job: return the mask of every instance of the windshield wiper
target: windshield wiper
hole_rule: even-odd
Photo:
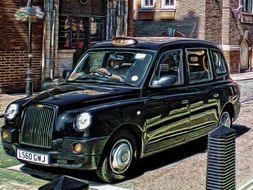
[[[119,84],[129,86],[134,87],[134,85],[132,85],[123,81],[107,80],[109,81],[104,81],[100,83],[107,84]]]
[[[89,81],[90,82],[91,81],[95,82],[100,81],[105,81],[105,79],[107,80],[107,78],[101,78],[102,77],[97,78],[99,77],[89,76],[80,76],[76,78],[77,79],[73,81],[76,81],[81,80],[86,82]]]
[[[115,84],[119,85],[118,84],[134,87],[134,85],[132,85],[123,81],[119,81],[111,80],[111,79],[106,77],[104,78],[91,77],[89,76],[90,77],[84,76],[80,77],[76,78],[78,79],[72,81],[68,81],[68,82],[89,83],[93,83],[108,84],[112,84],[117,85]],[[82,80],[77,80],[80,79]]]

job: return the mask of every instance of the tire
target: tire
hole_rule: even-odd
[[[228,113],[230,112],[224,111],[223,111],[220,117],[219,123],[218,127],[219,125],[219,127],[223,125],[223,126],[228,127],[230,128],[232,125],[232,119],[230,114]]]
[[[114,134],[113,135],[113,136],[109,141],[100,159],[100,161],[98,167],[96,171],[97,176],[102,180],[106,182],[114,182],[119,181],[129,176],[129,175],[133,170],[136,164],[137,160],[137,146],[135,138],[133,134],[126,130],[122,130]]]

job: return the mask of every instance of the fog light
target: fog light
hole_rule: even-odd
[[[83,150],[83,145],[80,143],[73,143],[72,146],[72,151],[75,153],[81,153]]]
[[[5,141],[9,141],[10,139],[10,135],[9,131],[5,130],[3,130],[2,133],[2,137],[1,138]]]

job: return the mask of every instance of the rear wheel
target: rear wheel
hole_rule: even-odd
[[[222,112],[219,123],[219,126],[222,126],[229,127],[229,129],[232,125],[232,119],[230,114],[228,113],[230,112],[225,111],[223,112]]]
[[[123,130],[113,135],[113,137],[110,141],[101,157],[100,162],[98,168],[96,172],[99,178],[107,182],[112,182],[120,180],[126,178],[132,171],[136,163],[137,159],[137,146],[136,141],[134,137],[129,131]]]

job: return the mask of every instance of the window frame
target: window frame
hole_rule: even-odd
[[[161,4],[161,8],[166,9],[176,9],[176,0],[173,0],[174,2],[174,5],[166,5],[166,0],[160,0],[162,1]],[[171,2],[172,0],[168,0]]]
[[[146,0],[142,0],[141,3],[141,8],[146,9],[150,9],[154,8],[155,4],[155,1],[157,0],[152,0],[153,1],[153,5],[146,5],[146,1],[145,3]],[[151,0],[149,0],[150,3]]]
[[[242,2],[242,12],[245,13],[253,14],[253,0],[242,0],[241,4]],[[252,10],[247,10],[248,8],[248,6],[252,6],[249,8]]]

